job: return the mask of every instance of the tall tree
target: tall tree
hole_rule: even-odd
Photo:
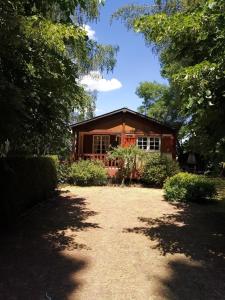
[[[176,95],[173,89],[168,85],[161,84],[156,82],[141,82],[137,88],[136,93],[139,97],[143,99],[142,105],[137,109],[142,113],[144,113],[150,117],[154,118],[168,125],[178,129],[186,122],[185,117],[182,113],[179,106],[180,101],[178,95]]]
[[[102,2],[98,0],[48,0],[18,0],[8,1],[0,0],[0,132],[0,145],[9,140],[12,152],[19,151],[42,154],[53,150],[62,140],[63,135],[69,133],[68,125],[72,111],[76,108],[81,110],[90,105],[90,98],[78,82],[81,75],[92,70],[112,70],[116,62],[115,57],[118,48],[107,45],[99,45],[96,41],[90,40],[82,26],[83,22],[98,18],[99,6]]]
[[[141,98],[143,99],[142,106],[139,107],[139,111],[146,114],[152,105],[164,96],[164,95],[168,89],[169,88],[165,85],[160,84],[155,82],[141,82],[137,88],[136,90],[136,94]]]
[[[209,0],[205,1],[197,0],[178,0],[156,1],[154,7],[145,14],[131,14],[127,8],[118,12],[115,17],[122,17],[135,31],[143,33],[147,43],[152,44],[158,52],[160,57],[162,68],[162,75],[167,78],[173,87],[180,96],[180,106],[183,113],[185,113],[188,121],[183,131],[189,144],[197,146],[197,150],[206,156],[213,158],[215,154],[221,155],[221,159],[224,159],[225,149],[225,100],[224,102],[225,92],[224,72],[225,66],[225,55],[223,46],[225,42],[225,2],[221,0]]]

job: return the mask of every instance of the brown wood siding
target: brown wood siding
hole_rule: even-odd
[[[137,115],[134,115],[130,113],[123,113],[119,112],[118,114],[107,116],[100,119],[94,120],[88,123],[82,124],[73,129],[79,133],[78,143],[77,145],[79,148],[78,154],[88,154],[92,153],[93,135],[103,134],[106,135],[110,135],[110,144],[112,145],[115,141],[117,135],[121,135],[121,142],[123,146],[127,147],[127,146],[136,144],[136,140],[138,136],[152,136],[161,137],[161,152],[164,153],[172,154],[173,158],[177,157],[176,156],[176,139],[175,132],[171,129],[165,126],[151,120],[143,118]],[[83,142],[83,148],[81,143]]]
[[[102,131],[107,132],[118,132],[118,133],[122,131],[122,114],[120,114],[116,116],[110,116],[103,119],[93,121],[93,122],[79,126],[78,130],[80,131],[87,132],[95,132],[97,133]]]
[[[88,132],[91,134],[100,134],[104,132],[104,134],[111,133],[120,133],[124,130],[125,133],[130,134],[143,134],[147,135],[156,134],[170,134],[171,130],[153,121],[141,118],[137,116],[126,113],[122,118],[121,114],[116,115],[112,116],[108,116],[102,119],[96,120],[90,123],[81,125],[76,129],[82,132]]]
[[[161,145],[161,152],[164,153],[172,153],[173,151],[173,137],[171,136],[162,136]]]

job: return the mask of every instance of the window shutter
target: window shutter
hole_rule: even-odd
[[[126,136],[125,139],[124,146],[127,147],[131,146],[132,145],[136,145],[136,137],[134,136]]]

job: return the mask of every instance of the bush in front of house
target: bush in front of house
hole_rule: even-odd
[[[70,162],[65,160],[66,161],[60,161],[58,155],[49,155],[45,157],[47,157],[51,158],[54,162],[56,168],[57,174],[57,182],[60,184],[69,183],[69,181],[71,170],[71,164]]]
[[[154,153],[150,153],[150,154],[146,156],[146,161],[143,170],[141,179],[143,183],[149,186],[151,186],[162,187],[167,178],[172,176],[176,174],[180,171],[178,163],[170,158],[167,157],[160,154]]]
[[[175,201],[198,202],[203,202],[211,200],[215,198],[216,194],[216,186],[215,181],[211,180],[211,179],[206,177],[206,176],[187,173],[179,173],[174,176],[168,179],[167,180],[164,185],[166,199],[170,201]]]
[[[57,177],[55,163],[51,158],[47,157],[11,157],[9,158],[4,158],[0,159],[0,173],[1,177],[0,184],[0,222],[3,224],[10,222],[14,218],[18,216],[26,210],[39,202],[48,198],[57,186]]]
[[[69,177],[69,180],[71,184],[80,185],[105,185],[107,182],[107,171],[104,165],[101,161],[95,160],[96,161],[88,160],[81,160],[77,162],[76,162],[71,165],[71,169]]]

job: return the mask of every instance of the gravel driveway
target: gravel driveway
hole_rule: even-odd
[[[36,209],[18,226],[11,232],[2,235],[2,242],[0,248],[0,299],[11,300],[128,300],[197,299],[225,299],[225,213],[222,205],[210,205],[204,206],[194,205],[173,205],[163,200],[163,193],[160,189],[105,187],[90,187],[84,188],[71,187],[64,189],[62,196],[43,205]]]

